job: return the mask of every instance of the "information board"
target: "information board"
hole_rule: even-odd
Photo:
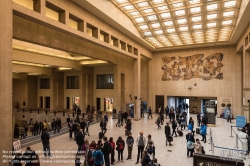
[[[236,116],[236,127],[245,127],[246,123],[246,117],[244,116]]]

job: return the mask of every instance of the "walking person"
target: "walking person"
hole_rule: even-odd
[[[148,120],[151,115],[151,119],[153,119],[152,115],[152,111],[151,107],[149,107],[148,112]]]
[[[115,107],[114,107],[112,111],[113,115],[113,117],[111,118],[115,119],[116,117],[116,113],[117,111]]]
[[[194,145],[193,145],[195,141],[194,142],[194,137],[191,130],[189,130],[187,136],[186,134],[187,145],[186,143],[187,149],[187,157],[193,157],[194,149]]]
[[[146,144],[146,139],[143,135],[143,134],[142,130],[137,137],[136,140],[136,142],[138,149],[137,159],[136,164],[140,163],[139,162],[139,156],[142,160],[143,151]],[[141,158],[140,156],[141,154]]]
[[[169,113],[169,107],[167,105],[165,109],[166,118],[166,120]]]
[[[134,141],[134,137],[133,139],[132,134],[130,131],[129,134],[126,140],[126,142],[128,149],[128,155],[127,160],[130,159],[131,159],[133,147]]]
[[[117,126],[120,127],[121,126],[122,114],[121,110],[118,114],[118,121],[116,125],[117,128]]]
[[[203,123],[201,123],[200,132],[200,133],[202,136],[202,140],[200,141],[204,141],[205,144],[206,142],[206,138],[207,130],[207,126]]]
[[[82,147],[84,143],[84,136],[83,131],[84,130],[80,129],[76,136],[75,140],[78,146],[78,153],[82,154]]]
[[[118,161],[119,163],[121,158],[121,162],[125,162],[123,160],[123,152],[125,147],[125,143],[121,136],[119,136],[117,141],[116,142],[117,148],[116,148],[118,152]]]
[[[39,125],[40,124],[36,121],[34,125],[34,130],[33,134],[34,136],[38,135]]]
[[[106,127],[107,123],[103,117],[100,123],[100,126],[103,134],[104,136],[107,130]]]
[[[104,136],[103,139],[104,142],[102,150],[104,157],[105,162],[105,166],[110,166],[110,164],[109,155],[112,149],[112,148],[109,142],[108,141],[106,136]]]
[[[126,124],[127,132],[130,133],[132,129],[132,124],[131,119],[128,119]]]
[[[111,147],[111,165],[114,165],[115,159],[114,160],[115,152],[115,142],[113,141],[113,137],[110,137],[109,142],[109,143]]]
[[[160,123],[161,123],[161,119],[159,115],[158,116],[156,122],[156,123],[158,127],[159,130],[161,128]]]
[[[172,137],[175,133],[175,137],[177,137],[176,128],[177,128],[177,124],[175,120],[173,118],[172,125]]]
[[[49,134],[48,134],[46,129],[44,129],[43,134],[42,132],[41,138],[43,146],[44,156],[47,157],[47,150],[48,152],[48,156],[51,157],[50,148],[50,140],[49,142],[50,138]]]
[[[141,118],[145,118],[144,114],[144,110],[142,106],[141,108]]]
[[[231,124],[231,116],[232,114],[231,109],[232,108],[228,107],[226,112],[227,116],[227,122],[230,122]]]
[[[169,122],[167,122],[165,128],[166,144],[166,147],[169,141],[169,146],[172,146],[171,142],[173,141],[171,139],[170,141],[170,136],[172,138],[171,134],[171,130],[169,124]]]

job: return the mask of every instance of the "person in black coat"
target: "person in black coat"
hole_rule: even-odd
[[[50,141],[49,143],[50,137],[48,133],[47,134],[47,129],[44,129],[42,134],[41,137],[42,142],[44,151],[44,155],[46,158],[47,154],[47,150],[48,152],[48,156],[51,156],[50,149]]]
[[[32,161],[32,156],[34,152],[35,151],[32,151],[30,147],[27,147],[25,153],[23,155],[22,160],[24,161],[25,165],[26,166],[32,166],[32,162],[31,159]]]
[[[82,150],[82,147],[84,143],[84,136],[83,131],[81,128],[77,134],[75,139],[78,146],[78,152],[79,154]]]
[[[126,126],[127,126],[128,133],[130,133],[132,129],[132,124],[131,119],[128,119],[127,122]]]
[[[167,146],[168,141],[170,146],[171,146],[171,142],[169,138],[170,136],[171,138],[171,130],[168,122],[167,121],[165,128],[166,142],[166,146]]]
[[[172,128],[173,132],[172,130],[172,137],[175,133],[175,137],[177,137],[176,128],[177,128],[177,124],[174,118],[172,124]]]
[[[103,143],[103,148],[101,149],[103,153],[105,162],[105,165],[108,166],[110,165],[109,154],[110,154],[112,149],[111,150],[111,146],[108,141],[106,136],[103,137],[104,145]]]

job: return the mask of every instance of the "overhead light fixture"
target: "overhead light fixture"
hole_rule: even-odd
[[[187,31],[188,29],[188,27],[180,27],[179,30],[182,31]]]
[[[119,3],[124,3],[129,1],[127,0],[116,0],[118,4]]]
[[[208,23],[207,26],[208,28],[215,27],[216,27],[216,22],[212,22],[214,23]]]
[[[28,75],[42,75],[42,73],[28,73]]]
[[[200,3],[200,0],[189,0],[189,3],[192,4]]]
[[[164,33],[163,32],[162,30],[157,30],[159,31],[155,31],[155,34],[159,35]]]
[[[169,29],[166,30],[168,31],[166,32],[171,33],[175,32],[175,29],[173,28]]]
[[[193,29],[201,29],[202,27],[202,25],[200,24],[196,25],[193,25]]]
[[[184,24],[187,23],[187,20],[185,19],[180,19],[176,21],[180,24]]]
[[[45,65],[34,63],[25,62],[19,61],[12,61],[13,64],[24,65],[31,66],[44,67],[45,67]]]
[[[62,70],[69,70],[73,68],[64,67],[60,67],[57,69]]]

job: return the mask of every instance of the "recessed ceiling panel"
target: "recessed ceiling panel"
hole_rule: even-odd
[[[241,0],[215,0],[213,1],[197,0],[145,0],[110,0],[114,5],[130,18],[144,39],[156,48],[171,47],[182,45],[187,45],[204,44],[214,42],[228,42],[230,39],[234,30],[238,15],[239,9],[241,4]]]

